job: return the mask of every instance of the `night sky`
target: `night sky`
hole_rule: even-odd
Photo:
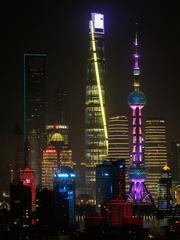
[[[105,34],[106,77],[105,81],[107,110],[108,114],[131,114],[127,104],[127,97],[132,89],[132,64],[133,44],[135,28],[135,22],[139,23],[138,27],[140,47],[139,46],[142,88],[147,97],[147,104],[144,110],[144,116],[160,116],[166,120],[167,124],[168,141],[180,137],[180,57],[180,18],[178,4],[172,2],[168,4],[163,1],[134,1],[130,0],[122,1],[89,1],[82,1],[83,3],[76,1],[38,1],[24,1],[24,5],[15,3],[8,3],[1,8],[0,18],[1,42],[0,72],[1,88],[0,101],[1,105],[0,128],[0,142],[1,156],[0,181],[2,186],[7,186],[8,172],[8,164],[14,160],[14,126],[17,121],[23,128],[23,53],[48,53],[48,81],[49,119],[51,119],[51,112],[53,107],[52,100],[53,93],[59,84],[64,86],[69,92],[69,111],[73,153],[74,161],[83,161],[83,131],[86,67],[88,51],[88,21],[90,17],[90,12],[99,12],[105,15]]]

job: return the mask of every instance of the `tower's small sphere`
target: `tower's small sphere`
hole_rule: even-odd
[[[129,172],[128,170],[130,180],[136,179],[137,181],[140,180],[144,180],[146,177],[146,171],[144,166],[143,165],[139,166],[141,165],[133,165],[129,167]]]
[[[133,91],[128,97],[128,105],[130,106],[135,105],[139,106],[138,105],[144,106],[146,103],[146,98],[144,93],[140,91]]]

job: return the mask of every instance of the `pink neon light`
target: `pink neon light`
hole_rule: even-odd
[[[136,118],[133,118],[133,125],[137,124],[136,123]]]
[[[137,143],[136,142],[136,136],[134,136],[133,139],[133,144]]]
[[[142,135],[142,130],[143,129],[139,128],[139,134]]]
[[[140,144],[139,148],[139,152],[142,153],[142,146]]]
[[[139,118],[139,125],[142,125],[142,120],[143,119]]]
[[[139,140],[140,145],[142,143],[142,139],[140,135]]]
[[[136,127],[133,127],[133,134],[136,134]]]

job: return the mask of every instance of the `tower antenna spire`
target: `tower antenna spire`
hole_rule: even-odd
[[[140,73],[139,60],[138,47],[139,43],[138,45],[138,40],[137,25],[139,24],[135,23],[136,25],[135,37],[134,46],[134,52],[133,57],[134,61],[133,70],[133,74],[134,78],[133,87],[135,91],[139,91],[140,89],[140,84],[139,77]]]

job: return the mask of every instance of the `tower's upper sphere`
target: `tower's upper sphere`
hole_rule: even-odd
[[[139,105],[144,106],[146,103],[146,98],[143,92],[139,91],[133,91],[128,97],[128,105],[130,106],[134,105],[137,106]]]

